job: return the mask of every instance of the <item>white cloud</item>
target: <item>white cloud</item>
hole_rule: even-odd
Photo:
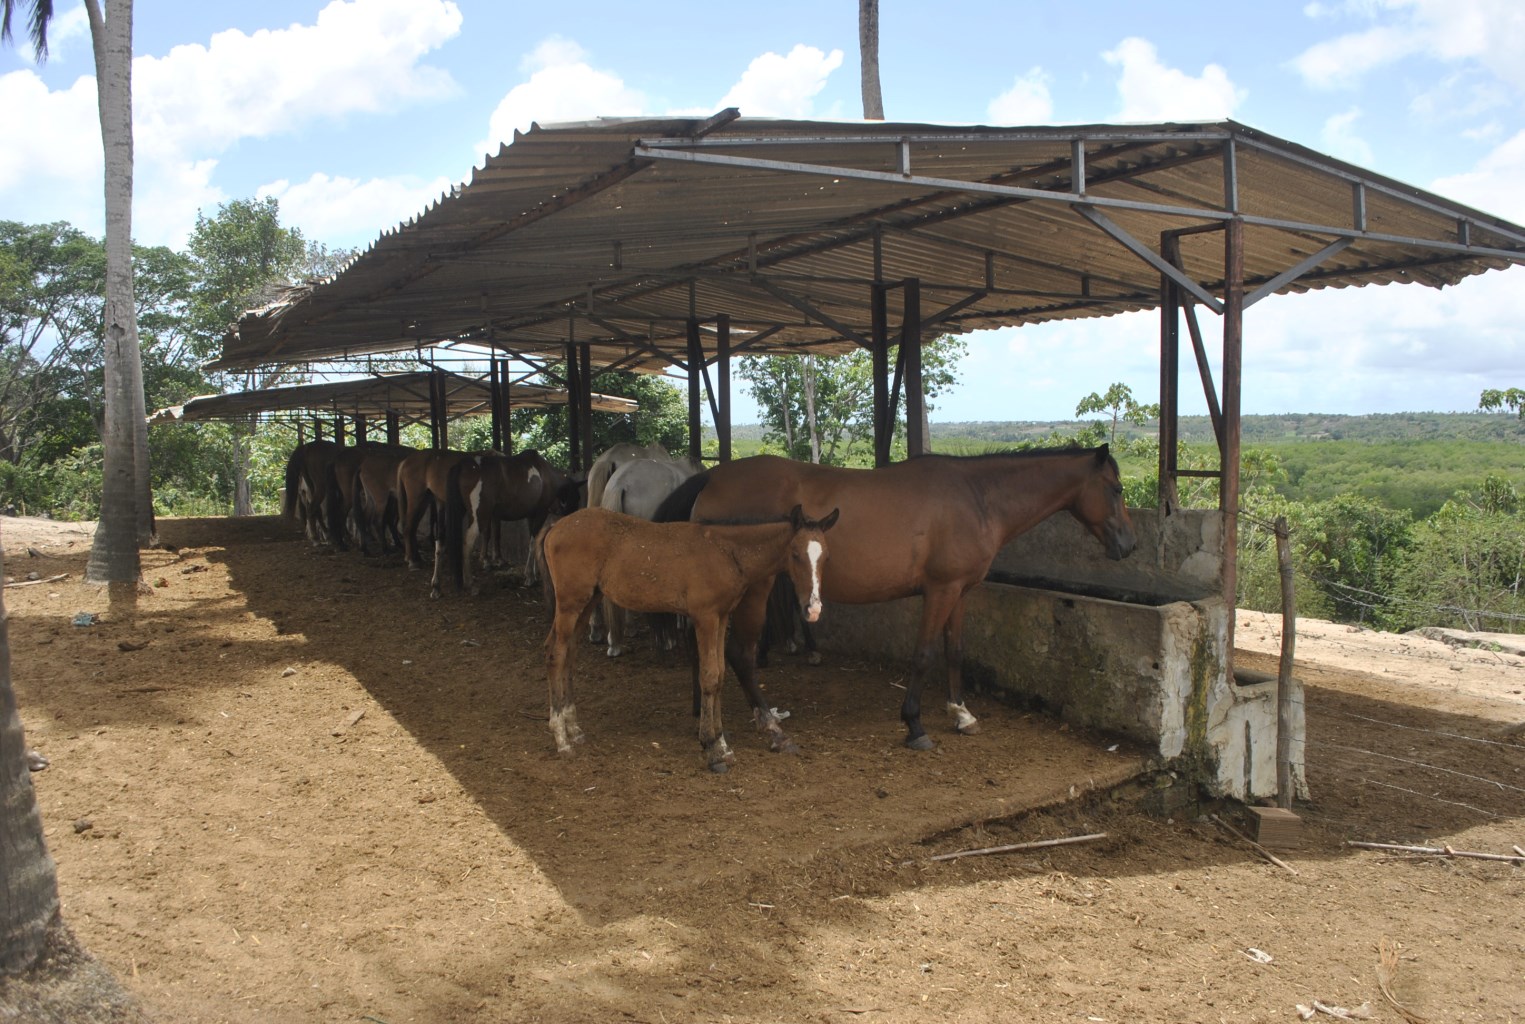
[[[1348,34],[1313,46],[1293,60],[1293,66],[1309,84],[1322,89],[1350,86],[1362,75],[1377,67],[1410,55],[1421,47],[1422,41],[1410,30],[1387,27],[1379,27],[1364,32]]]
[[[487,138],[475,144],[474,160],[485,154],[496,154],[500,145],[510,143],[515,131],[527,131],[532,122],[545,124],[592,119],[601,116],[626,116],[645,113],[646,98],[641,92],[627,87],[618,75],[592,67],[584,50],[574,42],[557,37],[542,41],[520,64],[521,71],[529,74],[528,79],[512,88],[502,99],[490,117]]]
[[[1337,12],[1380,24],[1313,45],[1292,62],[1308,83],[1318,87],[1343,87],[1354,83],[1359,77],[1379,67],[1419,53],[1443,61],[1475,61],[1496,76],[1518,88],[1525,88],[1525,63],[1519,56],[1525,49],[1525,7],[1516,0],[1371,0],[1346,5]],[[1333,12],[1316,4],[1304,10],[1311,17],[1327,16]]]
[[[1357,108],[1327,118],[1321,129],[1322,148],[1331,155],[1358,165],[1369,166],[1375,161],[1371,146],[1352,129],[1361,115],[1361,111]]]
[[[372,179],[365,181],[341,176],[335,177],[319,172],[296,184],[281,179],[257,189],[257,197],[273,196],[280,202],[282,223],[300,228],[306,237],[339,246],[363,247],[374,241],[381,231],[397,226],[417,215],[451,188],[453,183],[443,178],[425,182],[407,179]]]
[[[1525,131],[1520,131],[1497,147],[1479,162],[1473,170],[1439,179],[1430,187],[1437,193],[1516,223],[1525,220]]]
[[[823,89],[830,74],[843,64],[843,51],[835,49],[828,54],[815,47],[797,44],[784,56],[769,52],[754,59],[735,86],[719,101],[719,108],[738,107],[744,116],[793,117],[811,117],[813,99]]]
[[[476,143],[476,153],[496,154],[499,145],[511,142],[515,130],[526,131],[532,122],[542,124],[593,119],[602,116],[625,116],[662,113],[681,116],[706,116],[723,107],[736,106],[747,116],[812,117],[812,100],[823,89],[830,74],[844,62],[842,50],[826,52],[799,43],[785,55],[768,52],[754,59],[729,91],[713,107],[652,110],[644,93],[627,85],[618,74],[593,67],[586,51],[574,41],[555,36],[542,42],[522,61],[519,69],[530,77],[506,93],[490,118],[488,139]]]
[[[423,56],[460,31],[461,13],[451,0],[335,0],[321,10],[314,24],[254,32],[228,31],[215,34],[207,45],[179,45],[163,56],[140,56],[134,60],[135,237],[148,244],[182,244],[199,210],[226,198],[212,181],[218,158],[241,139],[269,136],[358,113],[390,111],[405,104],[447,95],[456,88],[447,73],[422,63]],[[0,210],[28,220],[65,219],[94,234],[102,230],[101,148],[93,77],[82,77],[66,90],[49,91],[31,72],[15,72],[0,79],[0,108],[8,111],[7,145],[0,155]]]
[[[1230,117],[1246,94],[1233,84],[1224,68],[1215,64],[1206,65],[1198,77],[1163,65],[1152,42],[1131,36],[1103,55],[1107,63],[1122,67],[1117,89],[1123,103],[1115,119],[1134,122],[1218,120]]]
[[[316,23],[247,34],[234,29],[215,34],[208,45],[177,45],[164,57],[141,56],[134,61],[135,127],[142,142],[186,152],[219,151],[241,138],[266,137],[318,121],[359,113],[390,111],[401,104],[451,95],[457,88],[447,72],[420,62],[425,55],[459,32],[462,14],[449,0],[335,0],[319,12]]]
[[[1017,77],[1012,87],[992,100],[988,107],[988,116],[994,124],[1015,126],[1051,123],[1053,112],[1053,105],[1049,87],[1052,78],[1039,67],[1034,67],[1025,74]]]

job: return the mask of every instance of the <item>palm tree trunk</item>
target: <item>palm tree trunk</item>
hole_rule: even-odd
[[[879,0],[859,0],[859,21],[861,82],[864,116],[866,120],[885,120],[879,70]]]
[[[109,21],[103,17],[99,0],[86,0],[96,59],[99,108],[105,159],[105,237],[107,261],[104,354],[105,418],[103,429],[104,476],[100,522],[93,543],[85,577],[93,582],[137,585],[141,575],[138,545],[140,527],[138,450],[144,403],[139,342],[136,323],[131,258],[131,213],[133,162],[131,107],[131,0],[112,0]],[[140,442],[146,450],[146,429],[143,425]],[[147,458],[143,451],[143,474],[146,482]]]
[[[11,681],[7,615],[0,598],[0,864],[5,868],[0,871],[0,975],[14,974],[30,967],[41,952],[48,928],[60,914],[54,863],[46,848],[27,759],[23,733]]]

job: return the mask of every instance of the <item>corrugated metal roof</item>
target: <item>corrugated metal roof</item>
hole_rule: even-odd
[[[919,278],[924,332],[952,333],[1150,308],[1159,302],[1161,269],[1140,250],[1160,254],[1163,232],[1179,232],[1179,265],[1204,302],[1223,295],[1224,221],[1243,218],[1246,290],[1292,291],[1396,282],[1441,286],[1525,260],[1525,228],[1235,123],[1009,128],[734,118],[725,111],[714,118],[617,119],[530,129],[422,214],[379,238],[338,276],[242,317],[215,366],[232,368],[469,342],[558,359],[568,341],[591,344],[593,365],[651,370],[686,359],[686,320],[729,315],[733,348],[749,353],[846,352],[871,334],[871,284]],[[714,355],[715,333],[706,326],[703,346]],[[898,331],[898,302],[890,301],[891,325]]]
[[[198,397],[182,405],[155,412],[150,422],[241,419],[261,412],[306,411],[381,418],[387,411],[399,412],[407,421],[426,420],[430,414],[430,372],[423,371],[240,392]],[[491,412],[491,391],[487,380],[445,372],[446,404],[450,418]],[[508,399],[514,408],[546,408],[569,404],[566,390],[527,383],[510,383]],[[629,398],[593,394],[593,409],[604,412],[625,414],[637,412],[639,403]]]

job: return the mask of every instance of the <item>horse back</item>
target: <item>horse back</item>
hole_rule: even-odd
[[[846,603],[870,603],[919,593],[927,585],[983,575],[998,546],[982,523],[980,510],[954,467],[940,466],[933,460],[919,459],[870,470],[815,465],[769,456],[758,456],[718,465],[707,472],[708,481],[694,502],[693,517],[704,521],[784,516],[797,503],[808,516],[822,516],[835,507],[841,515],[832,535],[831,558],[822,581],[826,598]]]

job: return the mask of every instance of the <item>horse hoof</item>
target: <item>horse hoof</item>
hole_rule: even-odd
[[[791,739],[785,739],[772,745],[773,752],[785,754],[797,754],[801,753],[801,748]]]
[[[574,756],[575,750],[571,745],[558,747],[557,752],[560,757],[565,758],[570,758]]]
[[[935,749],[935,744],[931,737],[925,734],[915,737],[908,737],[905,742],[906,747],[914,750],[927,751]]]
[[[715,774],[726,774],[730,769],[730,764],[723,760],[709,763],[709,770]]]
[[[611,646],[607,648],[606,653],[607,657],[612,658],[620,657],[623,653],[623,648],[621,647]]]
[[[971,722],[969,724],[957,727],[957,732],[962,735],[969,736],[981,733],[981,725],[977,722]]]
[[[810,666],[818,666],[822,664],[822,658],[819,652],[811,651],[808,656],[807,661]]]

